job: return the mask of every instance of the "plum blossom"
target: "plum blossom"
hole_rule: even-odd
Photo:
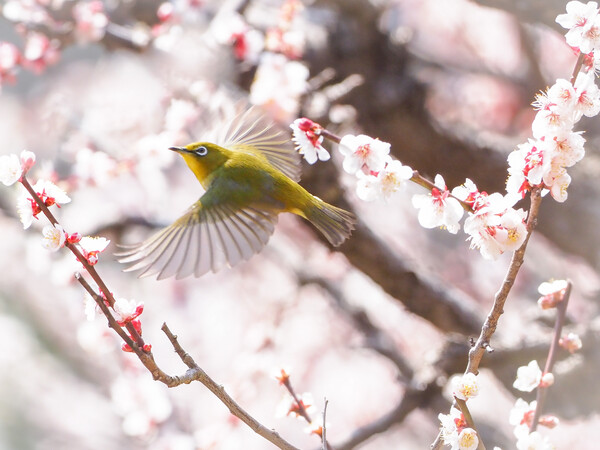
[[[55,205],[59,207],[62,204],[70,203],[71,199],[63,190],[50,181],[41,179],[35,184],[32,188],[40,198],[43,203],[48,207]],[[39,206],[23,187],[22,192],[17,200],[17,211],[21,221],[25,229],[29,228],[34,220],[41,211]]]
[[[561,337],[559,341],[559,345],[568,351],[572,354],[581,349],[582,347],[582,342],[580,338],[577,334],[571,332],[566,336]]]
[[[479,439],[475,430],[471,428],[465,428],[458,434],[458,450],[474,450],[478,447]]]
[[[98,261],[98,254],[105,250],[108,245],[111,242],[105,238],[101,237],[95,237],[85,236],[81,238],[79,244],[81,249],[84,256],[90,265],[95,265]]]
[[[453,379],[453,395],[457,398],[465,401],[469,399],[478,395],[479,391],[479,385],[478,380],[476,375],[472,373],[468,373],[461,376],[458,376]]]
[[[567,13],[557,16],[556,22],[564,28],[570,29],[566,34],[566,40],[569,45],[573,47],[579,48],[582,53],[589,53],[599,46],[600,32],[598,29],[598,6],[596,2],[588,2],[586,5],[578,1],[569,1],[566,6]]]
[[[357,187],[357,194],[359,198],[365,201],[370,201],[382,198],[388,200],[392,194],[397,192],[405,186],[407,181],[411,179],[413,175],[413,169],[408,166],[402,165],[401,161],[393,160],[389,157],[384,169],[379,172],[375,175],[371,174],[367,175],[362,172],[357,173],[358,180]]]
[[[384,169],[387,162],[387,157],[390,151],[390,144],[363,134],[357,136],[349,135],[345,135],[341,140],[339,144],[339,150],[344,156],[343,167],[346,172],[351,174],[355,174],[363,169],[366,173],[373,172],[378,172]]]
[[[419,210],[418,217],[419,223],[425,228],[445,227],[453,234],[457,233],[460,228],[459,220],[461,219],[464,213],[464,209],[458,200],[452,197],[445,184],[443,177],[438,174],[435,178],[435,185],[430,194],[424,195],[422,194],[414,195],[412,199],[413,206]]]
[[[542,372],[536,360],[532,360],[527,366],[522,366],[518,368],[517,373],[517,377],[514,383],[513,382],[513,387],[523,392],[530,392],[539,386],[540,382],[542,378]]]
[[[537,431],[529,433],[529,428],[525,426],[519,426],[515,428],[515,434],[517,438],[516,446],[517,450],[554,450],[554,447],[551,443],[547,437],[543,436]]]
[[[23,174],[27,173],[35,163],[36,159],[36,154],[30,151],[24,150],[20,153],[20,157],[19,155],[22,170]]]
[[[574,85],[577,97],[576,107],[575,108],[578,120],[583,115],[587,117],[592,117],[597,115],[600,111],[600,90],[595,83],[595,74],[592,70],[588,72],[580,71],[576,79]]]
[[[125,323],[130,322],[138,317],[143,312],[144,306],[144,302],[137,302],[134,300],[129,300],[122,298],[117,298],[114,303],[113,308],[116,314],[115,318],[119,324],[119,325],[123,326]]]
[[[537,407],[537,403],[535,400],[529,403],[522,399],[523,398],[518,398],[515,403],[509,414],[509,423],[514,426],[525,425],[529,428],[532,423],[534,414]]]
[[[504,196],[499,193],[488,194],[484,192],[478,192],[472,181],[467,189],[467,182],[464,188],[455,191],[459,198],[468,195],[465,201],[473,206],[464,224],[464,230],[469,236],[471,248],[478,248],[485,259],[494,259],[508,250],[512,251],[520,247],[527,236],[527,230],[525,221],[526,212],[521,209],[516,210],[511,206],[515,200]]]
[[[555,307],[563,299],[568,283],[566,280],[553,280],[555,281],[541,283],[538,288],[538,292],[543,295],[538,300],[538,305],[543,309],[547,309]]]
[[[450,445],[452,450],[459,450],[459,436],[462,431],[468,427],[462,413],[459,409],[452,407],[448,415],[440,414],[438,415],[441,425],[441,436],[443,441],[446,445]]]
[[[58,224],[54,225],[47,225],[43,227],[42,233],[43,235],[42,246],[47,250],[54,252],[58,250],[63,247],[66,239],[66,234],[63,228]]]
[[[21,178],[23,170],[22,169],[21,162],[18,156],[14,154],[4,155],[0,156],[0,180],[5,186],[9,186],[15,183]]]
[[[323,128],[318,124],[307,118],[298,118],[289,126],[292,130],[293,136],[292,138],[296,145],[296,148],[300,154],[304,156],[305,160],[310,164],[314,164],[317,160],[326,161],[330,159],[330,155],[326,149],[322,146],[323,138],[320,134]]]

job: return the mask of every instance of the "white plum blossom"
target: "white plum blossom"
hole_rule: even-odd
[[[114,303],[113,308],[115,312],[115,319],[120,323],[125,323],[129,322],[137,317],[142,313],[144,306],[143,302],[137,302],[134,300],[129,300],[122,298],[117,298]]]
[[[54,225],[47,225],[43,227],[42,234],[43,234],[42,245],[45,249],[53,252],[58,250],[63,247],[66,239],[66,234],[63,228],[58,224]]]
[[[55,204],[59,206],[71,201],[70,197],[60,188],[53,183],[42,179],[37,182],[32,188],[38,195],[43,203],[49,207]],[[24,228],[25,229],[29,228],[33,222],[33,220],[41,212],[40,208],[24,187],[22,187],[17,202],[17,211]]]
[[[359,171],[357,174],[358,179],[357,188],[357,194],[359,198],[365,201],[370,201],[382,198],[387,200],[395,193],[399,191],[413,175],[413,169],[404,165],[399,161],[389,158],[385,168],[375,175],[370,174],[368,175]]]
[[[351,135],[347,135],[343,136],[340,142],[339,147],[340,152],[344,155],[343,168],[347,173],[354,174],[363,170],[367,173],[372,172],[376,173],[384,169],[387,161],[387,157],[390,151],[390,144],[379,140],[380,139],[374,139],[369,136],[361,134],[357,136]]]
[[[598,28],[598,6],[596,2],[588,2],[586,5],[578,1],[569,1],[566,6],[567,13],[557,16],[556,22],[564,28],[570,29],[566,34],[566,40],[569,45],[573,47],[579,48],[582,53],[587,54],[597,48],[600,41],[600,32]]]
[[[48,180],[41,179],[33,186],[33,190],[40,196],[42,200],[49,204],[45,206],[50,206],[53,204],[62,205],[70,202],[71,200],[64,190]]]
[[[529,403],[522,399],[523,398],[518,398],[515,403],[509,414],[509,423],[514,426],[525,425],[530,426],[533,418],[533,415],[537,407],[537,403],[535,400]]]
[[[298,118],[289,126],[292,130],[293,134],[292,138],[296,145],[296,148],[300,154],[304,156],[305,160],[310,164],[315,164],[318,160],[325,161],[330,160],[330,153],[322,146],[323,138],[320,134],[322,127],[318,124],[307,118]]]
[[[583,115],[587,117],[592,117],[597,115],[600,111],[600,90],[595,82],[595,73],[592,71],[585,72],[581,71],[576,78],[574,86],[577,94],[576,111],[576,116],[577,120]]]
[[[31,169],[31,167],[35,164],[36,158],[36,157],[35,153],[27,150],[23,150],[20,154],[19,156],[23,174],[24,174]]]
[[[22,169],[21,162],[18,156],[14,154],[4,155],[0,156],[0,180],[4,185],[9,186],[15,183],[21,178],[23,170]]]
[[[95,265],[98,261],[98,254],[105,250],[108,245],[111,242],[105,238],[101,237],[95,237],[85,236],[80,239],[79,244],[83,254],[87,261],[91,265]]]
[[[542,372],[536,360],[532,360],[527,366],[522,366],[518,368],[517,373],[517,377],[513,385],[514,388],[519,390],[523,392],[530,392],[538,387],[542,378]]]
[[[459,220],[461,219],[464,213],[464,209],[458,200],[452,197],[445,184],[443,177],[438,174],[435,178],[435,185],[430,194],[425,195],[421,194],[414,195],[412,199],[413,206],[419,210],[418,217],[419,223],[425,228],[446,227],[450,233],[456,234],[460,228]]]
[[[461,376],[455,377],[452,382],[453,390],[453,395],[457,398],[465,401],[469,399],[478,395],[479,391],[479,383],[477,377],[474,373],[468,373]]]
[[[573,111],[577,102],[577,96],[574,87],[571,82],[565,79],[557,79],[554,85],[548,88],[546,92],[542,92],[536,96],[536,100],[532,105],[538,110],[554,108],[560,113],[569,114]]]
[[[547,295],[564,292],[568,285],[567,281],[563,279],[560,279],[547,282],[542,282],[538,287],[538,292],[542,295]]]
[[[445,444],[451,446],[451,450],[459,450],[459,435],[467,426],[462,413],[459,409],[452,407],[449,414],[444,415],[440,413],[438,416],[441,424],[441,438]]]
[[[458,434],[458,450],[474,450],[478,447],[479,439],[475,430],[471,428],[465,428]]]
[[[554,447],[546,436],[542,436],[537,430],[529,434],[529,428],[523,425],[515,427],[515,434],[517,438],[516,446],[517,450],[554,450]]]
[[[515,199],[503,196],[499,193],[488,194],[483,193],[472,193],[473,211],[469,213],[464,225],[464,230],[469,236],[471,248],[478,248],[485,259],[494,259],[506,251],[518,249],[527,236],[527,232],[525,220],[526,212],[521,209],[516,210],[511,206]]]

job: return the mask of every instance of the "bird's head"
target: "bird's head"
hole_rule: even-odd
[[[183,157],[188,166],[202,184],[208,175],[209,175],[228,160],[230,151],[215,144],[207,142],[195,142],[182,147],[169,147],[169,149],[178,153]]]

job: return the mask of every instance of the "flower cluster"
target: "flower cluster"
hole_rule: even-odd
[[[448,415],[440,414],[438,415],[441,425],[441,437],[444,443],[450,446],[452,450],[473,450],[477,448],[479,443],[479,438],[475,429],[469,427],[462,412],[458,408],[452,407]],[[455,398],[465,401],[478,395],[479,391],[479,383],[476,375],[472,373],[468,373],[461,376],[457,376],[452,379],[452,393]]]
[[[476,431],[468,426],[461,411],[453,407],[452,407],[448,415],[441,414],[437,415],[441,423],[441,437],[444,443],[450,446],[452,450],[475,450],[480,442]]]
[[[600,113],[600,90],[595,83],[594,63],[583,65],[574,82],[562,79],[558,79],[553,86],[538,95],[534,105],[538,111],[532,125],[533,138],[522,144],[509,155],[509,176],[507,180],[507,189],[508,195],[518,200],[534,187],[542,188],[544,192],[549,192],[556,201],[563,202],[567,199],[567,189],[572,179],[566,170],[583,158],[585,140],[581,134],[573,130],[574,126],[583,116],[592,117]],[[577,1],[572,1],[567,4],[567,14],[558,15],[556,21],[562,26],[569,29],[566,35],[567,43],[594,60],[594,56],[600,46],[600,18],[597,2],[582,3]]]
[[[464,230],[469,236],[471,248],[478,248],[484,258],[493,259],[505,252],[515,250],[522,245],[527,236],[526,215],[525,210],[512,208],[516,199],[496,193],[489,195],[485,192],[480,192],[471,180],[467,179],[464,184],[450,191],[446,185],[443,177],[437,174],[428,194],[415,194],[412,199],[413,206],[419,210],[418,217],[419,223],[426,228],[444,228],[454,234],[458,232],[466,208],[469,214],[464,224]],[[357,196],[364,201],[371,201],[379,199],[388,199],[397,192],[410,180],[417,182],[419,176],[409,167],[390,157],[390,144],[364,135],[345,135],[339,141],[339,150],[343,157],[343,167],[345,171],[357,177]],[[306,118],[302,118],[294,121],[290,126],[293,131],[293,138],[299,152],[311,165],[318,160],[329,160],[329,155],[322,147],[323,127]]]
[[[515,209],[514,205],[533,189],[541,189],[542,196],[549,192],[556,201],[565,202],[571,178],[566,169],[583,159],[585,140],[580,132],[574,131],[573,127],[583,116],[592,117],[600,113],[600,90],[594,82],[597,57],[592,64],[584,64],[574,83],[561,79],[538,96],[534,105],[538,110],[532,125],[533,138],[520,145],[508,157],[509,168],[505,194],[480,192],[472,181],[467,179],[464,185],[448,190],[442,175],[436,175],[434,184],[429,183],[430,194],[413,196],[413,204],[419,211],[419,223],[426,228],[444,228],[453,234],[458,232],[465,208],[468,212],[464,225],[471,248],[478,248],[485,259],[493,259],[507,251],[517,250],[524,242],[527,236],[526,212],[522,209]],[[343,166],[345,171],[358,176],[357,194],[361,199],[369,201],[381,198],[388,198],[408,180],[423,181],[412,170],[389,156],[390,144],[362,135],[356,136],[348,135],[341,138],[339,148],[344,157]],[[600,16],[596,2],[585,4],[572,0],[567,7],[567,13],[558,17],[557,22],[568,29],[567,42],[582,52],[594,56],[594,52],[600,44]],[[298,150],[311,165],[322,157],[322,127],[305,118],[297,120],[291,125]]]
[[[484,192],[480,192],[472,181],[467,179],[464,185],[454,188],[452,192],[455,197],[463,201],[472,208],[464,224],[464,230],[469,236],[471,248],[478,248],[485,259],[494,259],[506,251],[513,251],[519,248],[525,240],[527,234],[525,210],[519,209],[514,209],[513,204],[507,196],[503,196],[499,193],[488,194]]]

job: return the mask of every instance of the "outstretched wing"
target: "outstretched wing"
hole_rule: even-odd
[[[217,138],[216,144],[231,150],[263,155],[271,165],[278,169],[294,181],[299,181],[301,172],[300,159],[298,152],[294,149],[288,134],[281,127],[270,120],[256,107],[252,107],[238,114]]]
[[[266,244],[274,230],[277,219],[277,213],[257,209],[251,206],[242,208],[221,204],[203,207],[200,199],[188,212],[171,225],[165,228],[141,244],[130,247],[118,255],[120,263],[134,263],[126,271],[142,270],[139,277],[157,275],[157,280],[173,276],[179,279],[192,275],[198,277],[211,270],[215,272],[224,266],[233,266],[259,252]]]

